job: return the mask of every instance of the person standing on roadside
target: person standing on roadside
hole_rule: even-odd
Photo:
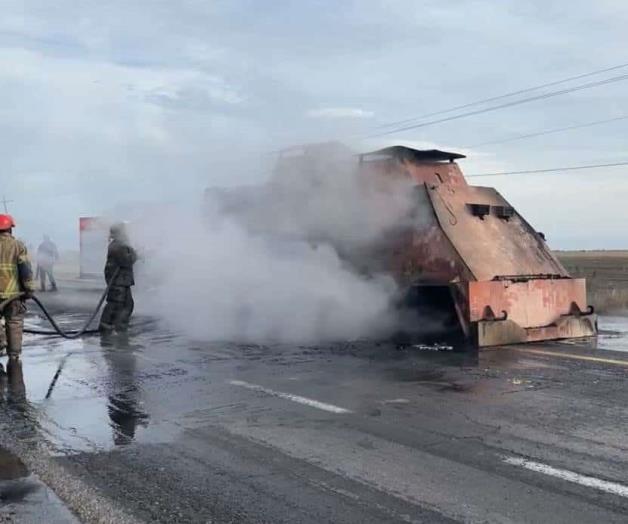
[[[46,278],[47,276],[51,286],[51,291],[56,292],[57,290],[57,285],[53,273],[54,265],[57,261],[59,257],[57,246],[52,241],[48,235],[44,235],[43,241],[39,246],[37,252],[37,271],[40,282],[40,291],[46,291]]]
[[[12,217],[6,214],[0,214],[0,302],[9,301],[0,312],[0,316],[4,322],[0,344],[5,346],[10,359],[18,359],[22,349],[23,325],[26,311],[25,300],[34,294],[34,286],[32,270],[25,245],[20,241],[13,237],[12,233],[15,223]]]

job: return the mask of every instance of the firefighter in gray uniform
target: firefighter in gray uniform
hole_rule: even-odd
[[[111,226],[110,233],[110,238],[104,274],[106,282],[110,287],[106,300],[106,304],[100,320],[99,330],[103,334],[111,333],[114,329],[118,332],[126,332],[128,328],[130,319],[134,308],[134,303],[131,288],[135,283],[134,278],[133,266],[137,260],[137,255],[135,251],[129,244],[126,228],[122,222]]]

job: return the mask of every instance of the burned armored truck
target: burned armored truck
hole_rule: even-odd
[[[359,169],[368,176],[410,177],[416,184],[414,190],[418,209],[422,208],[421,220],[405,236],[390,268],[407,287],[426,288],[431,296],[448,296],[464,334],[480,347],[555,339],[588,337],[596,334],[596,316],[587,304],[585,280],[572,278],[552,253],[543,238],[493,187],[469,186],[456,161],[464,155],[434,150],[422,151],[396,146],[359,156]]]
[[[596,316],[587,304],[585,280],[572,278],[550,250],[544,239],[494,188],[469,185],[457,163],[464,155],[436,150],[418,150],[402,146],[395,146],[356,156],[338,144],[315,144],[281,151],[270,183],[256,188],[228,191],[208,190],[206,198],[220,201],[224,211],[237,215],[254,230],[290,234],[292,225],[308,214],[308,203],[321,185],[330,184],[333,193],[336,173],[348,174],[362,187],[379,188],[378,197],[397,198],[401,186],[412,204],[404,212],[402,218],[377,235],[367,236],[354,243],[355,234],[331,233],[316,220],[308,220],[308,241],[331,243],[342,258],[361,272],[385,272],[393,276],[404,298],[400,303],[417,308],[416,324],[441,315],[446,320],[443,324],[472,344],[481,347],[556,339],[590,337],[597,334]],[[261,208],[275,210],[269,215],[256,213]],[[342,198],[347,206],[352,197],[345,194]],[[287,192],[297,194],[298,198],[285,198]]]

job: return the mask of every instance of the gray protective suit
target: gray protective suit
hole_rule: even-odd
[[[106,300],[106,304],[101,317],[99,329],[102,333],[108,333],[115,330],[122,333],[128,329],[130,319],[134,309],[134,303],[131,288],[135,283],[134,278],[133,266],[137,260],[137,255],[135,251],[129,244],[124,234],[116,234],[112,232],[112,237],[108,248],[107,259],[104,272],[107,285],[111,284]]]

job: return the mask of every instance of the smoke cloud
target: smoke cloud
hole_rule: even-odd
[[[281,158],[268,183],[260,186],[208,190],[202,205],[172,206],[133,221],[131,232],[133,241],[144,255],[139,267],[139,281],[147,288],[138,301],[144,312],[162,318],[170,327],[202,339],[250,341],[312,342],[382,336],[394,328],[393,302],[398,291],[393,277],[377,264],[370,248],[383,241],[390,232],[404,225],[409,218],[412,204],[410,182],[402,180],[384,182],[358,171],[356,157],[339,146],[328,146],[305,155],[298,152]]]

